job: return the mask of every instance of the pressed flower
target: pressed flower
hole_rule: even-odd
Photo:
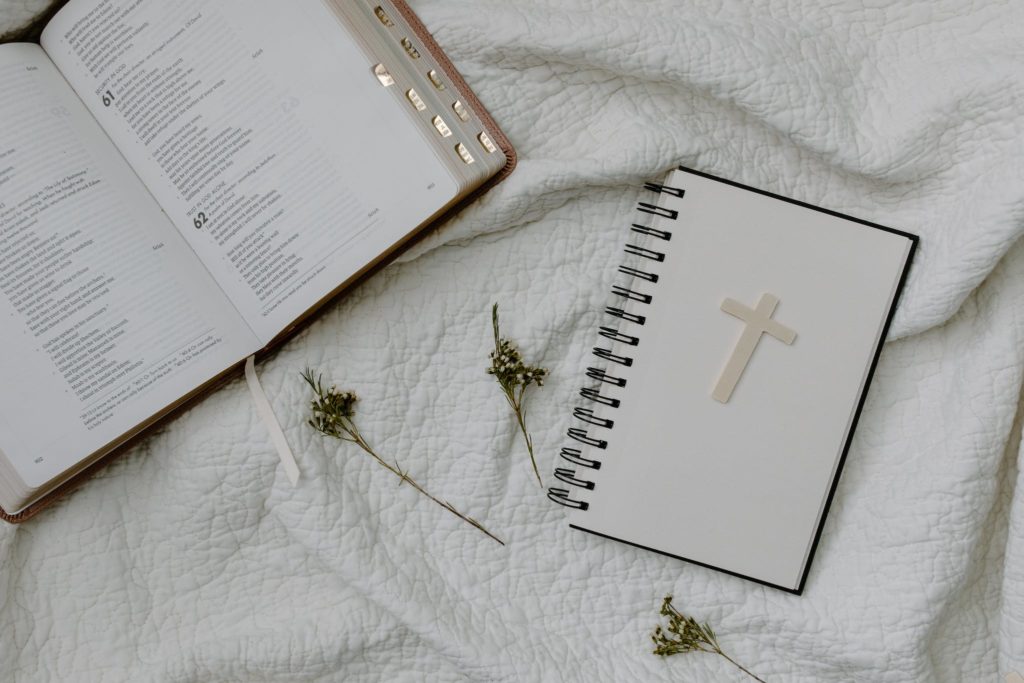
[[[719,645],[716,635],[708,623],[701,624],[691,617],[684,615],[672,606],[673,596],[666,596],[663,601],[659,615],[670,618],[667,630],[658,625],[652,635],[655,646],[653,654],[664,657],[695,652],[709,653],[719,655],[756,681],[766,682],[728,656]]]
[[[509,340],[501,337],[499,325],[498,304],[494,303],[492,310],[492,323],[495,348],[490,354],[491,364],[487,369],[487,373],[494,376],[501,388],[505,397],[517,419],[518,425],[524,439],[538,483],[543,489],[543,484],[534,453],[532,438],[528,431],[525,418],[525,399],[527,387],[534,385],[542,387],[549,371],[543,367],[526,365],[516,345]]]
[[[418,492],[460,519],[469,524],[500,544],[505,545],[503,541],[488,530],[474,519],[463,514],[446,501],[440,500],[429,493],[400,467],[397,462],[393,465],[379,456],[363,437],[355,424],[355,408],[358,398],[354,392],[340,391],[333,385],[328,389],[324,388],[321,376],[308,369],[301,376],[313,390],[315,397],[311,402],[312,417],[307,423],[323,435],[355,444],[376,461],[381,466],[399,478],[399,485],[407,483]]]

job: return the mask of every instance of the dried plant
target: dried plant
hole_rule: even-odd
[[[543,484],[534,453],[532,438],[528,431],[525,419],[525,397],[527,388],[534,384],[541,388],[550,371],[542,367],[525,365],[521,354],[513,342],[500,336],[498,306],[496,302],[492,309],[492,322],[495,348],[490,354],[491,365],[487,370],[488,374],[493,375],[501,387],[505,397],[515,415],[526,445],[538,483],[543,489]]]
[[[354,392],[340,391],[335,387],[325,388],[322,382],[322,376],[314,373],[310,368],[301,375],[314,392],[315,397],[311,402],[312,417],[307,423],[323,435],[355,444],[371,457],[380,465],[399,478],[399,485],[407,483],[418,492],[460,519],[469,524],[500,544],[505,545],[503,541],[474,519],[463,514],[446,501],[441,500],[430,494],[404,471],[398,463],[391,464],[378,455],[361,434],[355,423],[355,405],[359,399]]]
[[[654,654],[664,657],[695,652],[716,654],[724,658],[740,670],[757,681],[766,682],[728,656],[719,646],[716,635],[708,623],[701,624],[691,617],[685,616],[672,606],[672,596],[666,596],[662,604],[660,615],[669,618],[667,629],[659,625],[651,636],[655,645]]]

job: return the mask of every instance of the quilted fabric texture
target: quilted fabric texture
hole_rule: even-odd
[[[510,180],[331,310],[259,370],[304,472],[299,488],[290,487],[240,381],[224,388],[56,507],[22,528],[0,527],[0,677],[5,680],[144,681],[538,681],[741,681],[745,678],[721,658],[694,654],[662,661],[649,653],[661,597],[672,592],[679,607],[714,624],[728,653],[771,681],[995,681],[1024,666],[1024,498],[1018,464],[1024,338],[1024,247],[1012,247],[1024,224],[1024,5],[1015,2],[746,0],[688,3],[659,0],[418,0],[413,5],[517,146],[523,161]],[[922,235],[921,249],[870,396],[803,598],[569,531],[564,513],[539,490],[504,400],[486,373],[490,303],[499,300],[508,332],[553,374],[531,401],[530,418],[542,471],[549,480],[640,184],[679,163]],[[504,549],[396,483],[360,452],[319,438],[303,425],[308,396],[298,374],[308,364],[361,395],[362,432],[427,486],[506,539]],[[35,9],[31,0],[0,0],[3,21],[16,22]]]

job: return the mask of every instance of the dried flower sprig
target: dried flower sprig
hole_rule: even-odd
[[[399,485],[407,483],[418,492],[500,544],[506,544],[474,519],[461,513],[448,502],[439,499],[429,493],[403,470],[397,461],[393,465],[385,460],[367,443],[354,422],[355,408],[358,398],[354,392],[340,391],[334,386],[327,388],[322,384],[322,376],[307,368],[301,376],[313,390],[315,397],[311,402],[312,417],[307,423],[315,430],[326,436],[355,444],[370,456],[380,465],[399,478]]]
[[[694,652],[698,652],[716,654],[724,658],[740,670],[757,681],[766,682],[728,656],[719,646],[716,635],[708,623],[701,624],[691,617],[685,616],[672,606],[673,596],[668,596],[663,599],[660,615],[669,618],[669,623],[666,629],[659,625],[652,634],[652,639],[656,647],[653,653],[663,657]]]
[[[516,417],[528,451],[539,484],[543,489],[543,483],[535,457],[532,439],[528,431],[525,419],[524,399],[527,388],[534,384],[541,388],[550,371],[540,366],[529,366],[524,363],[520,352],[514,343],[500,336],[498,304],[494,303],[492,310],[492,320],[495,348],[490,354],[491,364],[486,373],[495,377]]]

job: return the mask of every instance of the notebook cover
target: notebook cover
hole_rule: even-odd
[[[586,450],[563,449],[562,459],[578,465],[576,469],[570,469],[562,462],[563,469],[556,471],[556,476],[565,488],[554,488],[549,491],[549,497],[559,504],[575,508],[581,512],[574,512],[570,526],[575,529],[671,557],[709,568],[799,595],[803,591],[835,492],[848,454],[879,358],[911,266],[918,241],[917,237],[908,233],[890,228],[794,200],[697,171],[681,167],[678,171],[704,181],[711,181],[709,185],[727,186],[782,202],[784,205],[800,207],[800,210],[809,210],[810,214],[801,214],[810,221],[809,215],[822,214],[839,219],[847,223],[855,223],[867,229],[877,230],[904,238],[908,243],[906,257],[901,269],[893,274],[898,277],[890,302],[882,320],[879,335],[866,358],[867,366],[859,392],[851,406],[852,414],[849,418],[848,430],[839,446],[839,452],[832,475],[823,492],[824,498],[820,516],[811,532],[810,543],[804,563],[794,586],[784,585],[754,575],[750,572],[738,571],[694,554],[684,549],[677,550],[665,546],[673,544],[666,539],[643,540],[621,530],[617,532],[603,527],[598,519],[591,520],[587,517],[598,507],[591,499],[592,495],[590,491],[601,488],[603,472],[587,470],[586,458],[591,458],[595,470],[601,469],[601,463],[614,466],[605,469],[615,470],[615,454],[602,452],[615,437],[619,438],[618,446],[621,450],[623,443],[632,444],[627,434],[613,432],[611,436],[605,436],[602,430],[621,429],[626,428],[628,433],[629,426],[626,414],[617,414],[618,403],[605,410],[599,409],[594,413],[578,407],[574,413],[573,426],[583,429],[570,429],[569,435],[574,441],[573,445],[578,449],[585,445],[590,447]],[[670,223],[678,219],[680,223],[676,228],[685,234],[673,236],[681,239],[675,239],[670,247],[668,240],[672,237],[666,232],[661,239],[665,240],[664,245],[657,245],[658,250],[664,246],[664,252],[669,253],[669,261],[673,263],[671,252],[683,248],[675,242],[682,242],[692,250],[700,247],[698,241],[691,239],[687,241],[687,226],[698,231],[705,242],[726,240],[726,244],[733,244],[728,235],[724,236],[708,227],[716,224],[707,219],[703,220],[698,212],[696,219],[693,215],[658,208],[661,206],[678,207],[678,204],[665,204],[658,200],[642,199],[638,209],[644,213],[659,216],[653,226],[674,231]],[[640,303],[650,305],[652,298],[662,298],[661,304],[665,303],[666,292],[658,288],[669,286],[668,280],[672,279],[664,270],[678,269],[678,265],[674,266],[670,263],[666,268],[651,267],[642,269],[661,273],[661,283],[658,279],[647,281],[639,279],[632,285],[628,285],[639,293],[650,295],[647,300]],[[695,382],[687,375],[685,385],[692,394],[699,395],[711,406],[720,405],[712,402],[711,384],[704,386],[703,379],[713,380],[718,368],[712,367],[721,359],[715,354],[712,364],[698,364],[700,380]],[[713,306],[702,308],[704,318],[722,317],[723,325],[730,331],[725,336],[712,334],[713,330],[706,332],[703,336],[716,341],[712,346],[716,347],[720,337],[725,340],[725,345],[715,353],[723,354],[729,350],[735,333],[732,329],[737,323],[723,313],[719,313],[717,303]],[[727,454],[710,447],[696,447],[687,452],[688,456],[684,457],[674,450],[664,451],[669,458],[690,463],[702,460],[709,461],[719,460]],[[688,352],[693,349],[680,340],[685,337],[678,335],[666,335],[666,327],[659,327],[657,332],[637,326],[651,323],[653,319],[649,317],[631,326],[627,325],[625,331],[631,335],[637,335],[637,344],[643,337],[645,332],[654,337],[669,337],[686,347]],[[675,194],[680,199],[671,201],[683,201],[684,194],[689,195],[692,189],[698,196],[702,196],[698,188],[685,184],[680,184],[676,187],[667,187],[678,185],[667,179],[664,185],[648,184],[647,189],[657,193]],[[607,387],[615,385],[600,384],[600,397],[621,398],[623,407],[629,399],[629,389],[618,389],[619,393]],[[609,365],[613,375],[633,377],[629,381],[633,385],[639,380],[643,387],[643,379],[636,376],[636,371]],[[641,460],[631,458],[628,462],[635,467],[648,468],[643,470],[650,477],[651,459]],[[614,506],[610,506],[610,501],[607,497],[602,499],[605,518],[609,512],[615,513]],[[659,311],[652,310],[636,311],[652,316],[666,313],[663,306]],[[708,523],[713,534],[719,534],[720,530],[709,520],[701,520]],[[632,358],[623,358],[621,365],[632,366]],[[756,459],[758,450],[754,448],[744,451],[752,454],[751,458]],[[616,351],[626,356],[634,356],[637,354],[628,350]],[[657,497],[651,490],[644,490],[644,496]],[[712,421],[704,424],[712,423],[720,430],[714,434],[721,434],[721,425]],[[636,421],[637,415],[633,414],[633,427],[635,432],[638,425]],[[683,428],[683,422],[673,424],[673,429]],[[653,340],[659,351],[665,350],[657,345],[661,338]],[[566,457],[566,451],[575,456],[575,461]],[[715,297],[711,296],[700,300],[716,301]],[[684,375],[679,374],[679,382],[684,384]],[[689,271],[695,277],[701,277],[699,272]],[[646,373],[650,374],[650,363],[646,363]],[[718,291],[715,287],[709,286],[708,291]],[[632,479],[629,483],[621,485],[627,487],[633,485]],[[821,346],[821,336],[818,335],[817,344]],[[655,258],[653,250],[647,258]],[[805,255],[803,261],[797,260],[798,263],[806,261],[809,257]],[[761,438],[755,428],[752,433]],[[654,547],[660,540],[662,547]],[[770,544],[774,544],[775,539],[769,538]],[[628,309],[627,305],[616,303],[616,304]],[[623,332],[624,327],[618,327],[619,332]],[[699,476],[693,481],[703,481]],[[576,492],[569,491],[573,487],[577,488]],[[814,229],[822,229],[817,225],[813,225]],[[723,407],[713,410],[729,410]],[[720,403],[729,402],[727,397],[724,402],[719,399]],[[626,341],[619,344],[627,344],[632,342]],[[639,265],[631,261],[629,265]],[[595,524],[587,523],[591,521],[599,522]],[[682,407],[677,405],[673,402],[671,406]],[[880,281],[879,287],[886,283]],[[783,453],[787,458],[791,454]],[[701,331],[707,329],[700,326]],[[794,309],[789,309],[790,315]],[[782,342],[778,348],[783,348]],[[726,538],[732,538],[727,533]],[[743,517],[736,517],[742,521]],[[585,481],[590,478],[594,481]],[[737,472],[737,477],[742,473]],[[670,480],[676,481],[675,477]],[[592,379],[599,379],[591,376]],[[595,353],[600,349],[595,349]],[[612,418],[607,420],[602,418]]]
[[[500,172],[454,206],[430,222],[410,233],[298,318],[295,322],[257,355],[257,361],[262,361],[312,323],[319,312],[326,306],[338,300],[375,274],[431,231],[437,228],[509,176],[515,168],[518,160],[516,152],[510,141],[419,18],[404,0],[391,0],[392,5],[410,25],[426,50],[436,59],[452,86],[479,116],[491,140],[503,151],[507,159],[506,165]],[[18,514],[12,515],[0,508],[0,520],[15,524],[26,522],[73,491],[115,459],[123,455],[158,429],[164,427],[203,398],[231,380],[243,376],[244,358],[235,365],[195,390],[149,422],[142,424],[138,433],[50,493]]]

